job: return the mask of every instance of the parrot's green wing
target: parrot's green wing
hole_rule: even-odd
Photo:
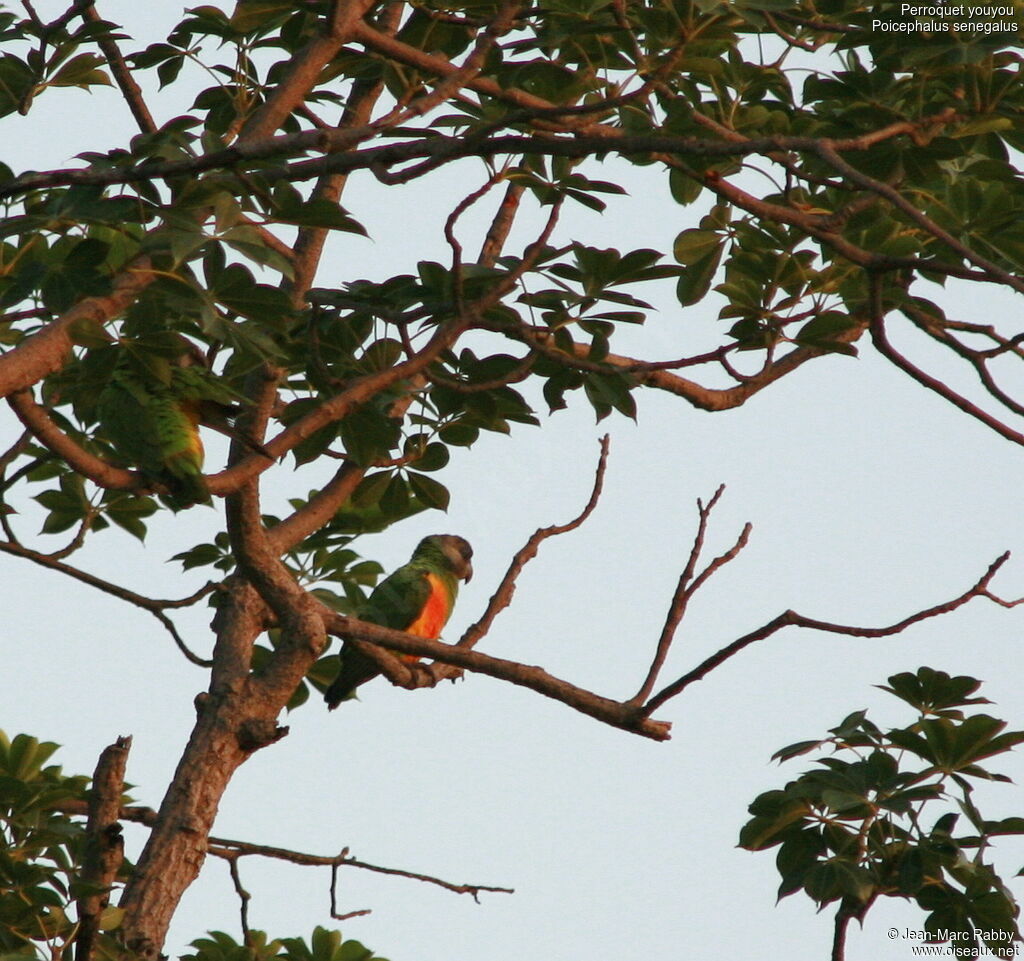
[[[148,480],[167,487],[166,501],[175,511],[210,499],[202,473],[203,449],[197,426],[194,400],[178,395],[171,385],[147,382],[124,369],[114,371],[109,383],[98,398],[97,411],[101,432],[111,443],[122,460],[138,469]]]
[[[429,579],[429,571],[420,563],[409,563],[398,569],[376,587],[358,619],[396,630],[406,630],[419,616],[431,595],[432,589]],[[338,675],[325,692],[325,699],[330,709],[334,709],[339,703],[354,696],[356,688],[380,673],[377,663],[347,643],[341,653],[341,664]]]
[[[361,619],[396,630],[407,630],[421,613],[431,593],[431,585],[427,577],[431,572],[428,566],[418,562],[410,562],[394,572],[376,587],[361,614]]]

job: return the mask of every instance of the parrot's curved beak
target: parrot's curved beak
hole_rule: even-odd
[[[472,579],[473,573],[473,568],[471,563],[467,561],[465,565],[463,577],[464,581],[467,583]]]

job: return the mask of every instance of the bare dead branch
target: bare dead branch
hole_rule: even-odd
[[[933,391],[956,407],[982,423],[1006,439],[1018,445],[1024,445],[1024,434],[1012,428],[914,364],[891,345],[885,327],[881,291],[881,278],[873,274],[870,279],[871,313],[870,331],[873,344],[880,354],[921,385]]]
[[[104,55],[123,97],[142,133],[154,133],[159,129],[146,104],[141,90],[126,63],[115,40],[109,36],[100,35],[96,41]],[[80,11],[83,20],[95,23],[102,22],[102,18],[96,9],[94,3],[82,4]]]
[[[336,891],[337,887],[338,866],[334,865],[331,869],[331,879],[329,891],[330,897],[330,915],[332,919],[342,921],[356,917],[368,915],[372,913],[372,909],[359,909],[341,913],[338,912]]]
[[[149,612],[164,626],[183,655],[193,664],[206,668],[212,666],[213,661],[197,656],[185,643],[174,625],[163,609],[189,606],[213,591],[217,586],[209,583],[188,598],[171,601],[166,601],[151,599],[64,563],[52,556],[35,551],[18,543],[0,541],[0,551],[29,560],[38,565],[65,575]]]
[[[889,626],[874,628],[837,624],[806,617],[792,610],[785,611],[755,630],[739,638],[706,659],[699,665],[660,691],[643,706],[642,713],[648,715],[745,648],[776,633],[783,628],[792,626],[848,636],[871,638],[887,637],[900,633],[909,627],[927,619],[952,612],[977,597],[984,598],[1006,607],[1012,607],[1024,603],[1024,598],[1010,601],[1000,598],[989,590],[990,581],[1011,555],[1006,551],[990,565],[983,576],[970,588],[954,599],[914,613]]]
[[[542,542],[548,538],[573,531],[583,524],[593,512],[601,495],[608,458],[610,440],[607,434],[600,440],[600,451],[590,498],[579,515],[567,523],[538,529],[514,556],[503,578],[481,617],[466,630],[456,645],[461,648],[471,649],[489,632],[496,617],[510,605],[516,589],[516,582],[526,564],[536,556]]]
[[[457,894],[470,894],[477,903],[479,903],[479,894],[484,892],[514,894],[515,890],[510,888],[475,884],[454,884],[435,877],[414,872],[378,866],[353,859],[347,859],[340,862],[339,867],[350,866],[377,873],[406,878],[436,885]]]
[[[218,856],[222,857],[227,862],[234,889],[239,898],[240,906],[240,925],[243,937],[243,943],[247,946],[251,944],[251,934],[248,921],[248,907],[252,896],[243,886],[238,866],[239,852],[218,852]]]
[[[903,304],[900,309],[914,324],[917,328],[939,343],[954,351],[959,356],[971,364],[987,392],[996,400],[1014,414],[1024,417],[1024,406],[1004,391],[997,383],[988,367],[988,362],[991,358],[1011,351],[1015,356],[1020,356],[1018,347],[1009,343],[1007,338],[997,338],[994,328],[988,326],[984,333],[997,342],[997,346],[983,351],[970,348],[953,336],[948,325],[942,323],[925,312],[909,304]]]
[[[701,574],[695,577],[696,567],[703,549],[707,526],[711,513],[725,490],[724,483],[717,490],[706,506],[698,498],[699,525],[686,566],[681,574],[657,645],[656,652],[647,676],[637,694],[627,702],[638,705],[644,703],[651,693],[669,652],[679,625],[684,617],[690,599],[716,570],[736,557],[746,544],[751,530],[751,524],[746,524],[733,547],[711,561]]]
[[[91,961],[103,911],[109,903],[110,893],[123,859],[123,841],[118,820],[124,788],[124,778],[128,754],[133,739],[129,737],[121,737],[102,751],[96,767],[87,805],[87,841],[80,879],[90,890],[101,889],[101,893],[82,894],[77,901],[79,921],[75,944],[75,961]]]
[[[456,884],[436,877],[400,869],[383,867],[358,860],[350,856],[348,847],[343,848],[339,854],[331,856],[309,854],[288,849],[248,842],[210,837],[210,853],[230,861],[242,856],[259,856],[304,866],[352,867],[373,872],[412,879],[439,886],[454,893],[471,894],[476,901],[480,892],[514,893],[514,889],[480,884]]]

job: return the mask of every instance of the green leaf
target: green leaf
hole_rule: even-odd
[[[717,231],[694,228],[688,228],[677,235],[673,247],[673,253],[676,260],[681,264],[688,266],[694,265],[708,257],[722,245],[722,237]]]
[[[719,244],[702,257],[691,263],[677,282],[676,293],[679,303],[683,306],[690,306],[700,301],[708,292],[720,264],[723,251],[723,245]]]
[[[105,65],[104,59],[95,53],[82,53],[63,64],[55,74],[46,81],[51,87],[72,86],[87,87],[91,85],[112,85],[112,81],[100,67]]]
[[[316,199],[280,206],[275,209],[273,219],[277,222],[309,227],[319,227],[367,236],[366,228],[339,205],[328,200]]]
[[[427,507],[447,511],[450,499],[450,494],[446,487],[431,477],[411,471],[408,474],[408,483],[413,494]]]
[[[439,432],[439,436],[444,443],[453,446],[459,446],[468,447],[473,445],[479,437],[479,428],[463,422],[456,421],[443,427]]]

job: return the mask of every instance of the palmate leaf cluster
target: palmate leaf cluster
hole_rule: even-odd
[[[985,714],[966,714],[962,708],[990,702],[976,695],[981,681],[922,667],[917,672],[896,674],[882,687],[919,713],[909,726],[882,731],[861,711],[849,715],[822,740],[797,742],[774,754],[781,762],[828,747],[831,753],[816,760],[817,766],[776,790],[763,793],[750,805],[751,818],[740,833],[740,845],[752,851],[778,848],[776,862],[781,878],[779,898],[802,891],[822,908],[834,903],[844,915],[862,919],[878,896],[912,900],[926,914],[922,928],[937,940],[953,939],[963,948],[985,946],[1001,956],[1020,939],[1018,905],[990,860],[992,838],[1024,834],[1024,816],[987,820],[975,804],[973,793],[976,781],[1010,781],[983,763],[1024,743],[1024,731],[1007,731],[1005,722]]]
[[[210,932],[209,936],[192,942],[193,952],[182,955],[182,961],[387,961],[356,940],[343,940],[341,932],[317,926],[308,942],[300,938],[269,939],[262,931],[250,931],[246,944],[238,943],[232,936],[220,931]]]
[[[62,803],[85,800],[89,778],[65,775],[59,766],[46,764],[59,746],[22,734],[10,739],[0,730],[0,956],[10,959],[57,956],[76,931],[72,903],[84,890],[77,877],[85,850],[86,837],[84,823],[61,812]],[[117,927],[117,912],[112,908],[105,920],[105,928]]]
[[[85,818],[66,813],[70,804],[88,800],[90,778],[63,774],[61,767],[47,763],[60,746],[21,733],[10,739],[0,730],[0,957],[5,961],[28,961],[69,956],[77,927],[76,899],[91,893],[102,893],[80,879],[87,838]],[[340,931],[317,927],[308,941],[297,937],[270,940],[260,931],[250,931],[246,943],[239,943],[226,933],[214,932],[192,943],[193,952],[182,956],[188,961],[386,961],[356,940],[343,940]],[[131,961],[133,955],[115,940],[122,912],[112,905],[103,912],[95,957],[104,961]],[[125,862],[118,880],[122,881],[132,870],[131,862]]]
[[[490,262],[400,264],[385,278],[338,277],[336,285],[293,298],[294,263],[263,231],[321,227],[354,243],[376,231],[337,203],[309,193],[308,152],[233,159],[176,177],[173,170],[224,151],[281,80],[287,64],[322,28],[327,0],[299,5],[247,0],[232,8],[194,7],[164,40],[140,47],[114,24],[67,17],[49,25],[9,10],[1,18],[0,114],[27,116],[38,100],[110,84],[109,66],[93,48],[99,39],[118,42],[139,82],[167,86],[213,76],[184,111],[146,132],[81,156],[90,172],[125,182],[56,184],[8,194],[0,236],[0,306],[10,317],[0,327],[2,343],[13,348],[84,296],[108,292],[113,277],[143,253],[160,271],[112,329],[78,325],[75,356],[41,391],[60,427],[86,448],[110,455],[95,424],[96,357],[116,337],[142,360],[170,332],[201,347],[229,391],[244,391],[247,376],[266,363],[285,371],[288,394],[275,420],[292,425],[350,382],[393,367],[435,329],[523,265],[513,251]],[[398,139],[414,158],[451,132],[481,145],[475,184],[492,177],[523,188],[538,214],[557,203],[603,209],[627,189],[578,157],[484,149],[491,132],[530,133],[535,119],[521,98],[587,110],[625,138],[652,135],[707,139],[710,129],[744,137],[856,137],[895,123],[921,127],[910,139],[887,138],[848,157],[860,172],[906,191],[924,216],[1010,272],[1024,265],[1024,192],[1010,151],[1024,147],[1012,30],[920,37],[872,28],[875,12],[851,2],[561,2],[518,12],[517,28],[493,43],[482,70],[495,90],[517,90],[518,106],[493,94],[451,99],[430,116],[402,127]],[[623,327],[643,323],[651,313],[646,288],[675,283],[680,347],[688,342],[686,313],[713,288],[722,298],[722,346],[768,353],[784,342],[830,351],[857,352],[844,338],[868,303],[866,274],[800,225],[726,203],[709,188],[746,167],[748,159],[709,151],[676,156],[653,149],[628,153],[640,177],[666,179],[682,226],[673,250],[595,248],[579,238],[552,237],[517,287],[475,319],[485,335],[442,352],[401,423],[394,408],[410,387],[402,380],[306,438],[287,455],[301,466],[333,452],[366,469],[366,475],[325,536],[345,537],[378,530],[424,510],[446,510],[450,496],[442,475],[452,447],[470,447],[481,433],[538,423],[538,406],[557,411],[578,395],[602,418],[614,411],[636,417],[640,375],[607,360]],[[918,258],[928,279],[928,263],[962,264],[964,258],[904,210],[879,202],[847,204],[851,186],[814,153],[787,158],[761,202],[840,218],[826,226],[873,255]],[[44,533],[116,525],[142,538],[157,505],[149,496],[88,490],[55,456],[33,447],[38,463],[21,475],[46,513]],[[348,45],[330,60],[305,102],[312,111],[342,110],[366,84],[383,83],[386,103],[409,102],[430,78],[424,69]],[[411,7],[394,36],[405,48],[454,61],[468,53],[499,6],[476,1]],[[905,278],[885,291],[886,308],[923,307],[940,324],[943,308],[914,294]],[[784,45],[816,51],[812,67],[789,71],[776,55]],[[546,348],[518,375],[530,331],[544,331]],[[187,566],[218,564],[224,557],[206,545],[182,556]],[[280,126],[284,136],[309,130],[308,117],[296,110]],[[23,172],[10,154],[0,184],[11,186]],[[316,493],[294,491],[297,508]],[[949,116],[932,130],[926,118]]]

